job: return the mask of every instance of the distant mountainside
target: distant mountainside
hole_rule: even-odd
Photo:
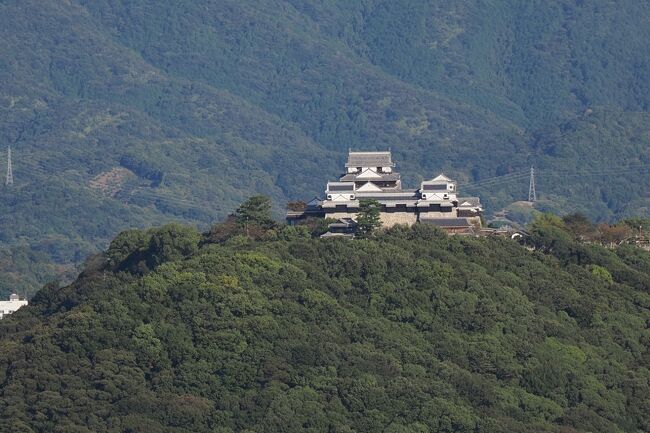
[[[392,149],[409,185],[443,171],[465,184],[464,192],[480,195],[490,210],[526,196],[527,181],[521,173],[536,165],[541,208],[562,211],[580,210],[602,220],[650,213],[650,116],[648,112],[650,97],[650,6],[647,2],[569,1],[503,1],[497,2],[385,0],[351,2],[342,0],[184,1],[60,1],[5,0],[0,7],[0,147],[13,146],[15,185],[0,192],[0,294],[13,290],[30,291],[48,279],[73,275],[74,267],[123,228],[145,226],[177,219],[203,226],[228,214],[243,198],[261,192],[275,198],[278,214],[287,199],[307,199],[322,193],[324,183],[338,174],[347,149]],[[502,181],[475,183],[500,175],[511,175]]]
[[[650,329],[650,253],[629,245],[613,250],[576,242],[561,222],[539,220],[533,225],[525,248],[512,239],[448,237],[430,226],[398,227],[370,240],[311,239],[304,227],[250,228],[256,239],[241,235],[248,230],[223,224],[202,237],[195,229],[174,225],[119,234],[106,253],[92,257],[75,283],[63,289],[51,284],[37,293],[29,306],[0,321],[0,426],[2,432],[125,432],[168,433],[237,432],[572,433],[600,432],[633,433],[650,431]]]

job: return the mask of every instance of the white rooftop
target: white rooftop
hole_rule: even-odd
[[[20,308],[28,304],[28,300],[21,300],[17,294],[11,294],[8,301],[0,301],[0,320],[6,315],[11,314]]]

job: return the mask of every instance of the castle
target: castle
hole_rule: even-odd
[[[390,151],[364,152],[350,151],[345,166],[345,172],[338,181],[327,182],[324,199],[316,198],[300,208],[294,207],[287,212],[287,220],[290,224],[309,217],[331,218],[339,220],[332,229],[341,228],[343,232],[353,224],[359,209],[359,200],[370,199],[378,201],[381,205],[380,219],[384,228],[399,224],[411,225],[418,222],[433,224],[453,233],[468,232],[481,225],[482,206],[478,197],[458,197],[456,182],[442,174],[430,180],[422,181],[418,189],[402,189],[400,174],[394,170],[395,166]]]

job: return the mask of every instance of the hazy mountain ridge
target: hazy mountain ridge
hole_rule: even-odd
[[[605,2],[474,3],[365,1],[361,2],[230,1],[214,3],[83,1],[59,2],[7,1],[0,4],[2,47],[0,100],[2,145],[13,145],[16,188],[1,192],[3,246],[51,244],[45,256],[68,266],[104,244],[121,228],[154,224],[177,218],[204,225],[229,213],[244,197],[257,193],[270,194],[278,205],[289,199],[308,199],[320,193],[326,180],[337,176],[347,148],[391,148],[408,185],[442,170],[464,183],[539,166],[539,191],[549,210],[581,210],[601,220],[647,212],[648,174],[638,167],[649,163],[648,82],[648,9],[643,3],[618,7]],[[92,179],[121,166],[126,156],[139,173],[113,197],[103,196],[89,186]],[[526,180],[465,190],[481,196],[490,210],[526,195]],[[606,171],[615,166],[623,171],[613,182],[605,176],[580,177],[574,173]],[[3,283],[3,291],[22,284],[11,279]],[[153,185],[149,172],[161,181]],[[568,179],[556,175],[572,171]]]

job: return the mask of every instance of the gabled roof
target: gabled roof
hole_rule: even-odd
[[[365,170],[364,170],[359,174],[356,177],[356,179],[380,179],[382,176],[376,172],[376,171],[369,168]]]
[[[458,200],[459,206],[470,207],[481,207],[481,205],[479,197],[461,197],[463,198],[458,198]]]
[[[333,193],[329,195],[331,195],[331,199],[327,199],[327,203],[333,202],[352,201],[354,201],[347,198],[350,196],[347,194]],[[325,204],[324,202],[323,205]]]
[[[348,160],[345,167],[393,167],[393,164],[390,151],[362,152],[357,152],[349,151]]]
[[[307,203],[307,206],[320,206],[322,203],[322,199],[321,199],[318,197],[314,197],[312,200]]]
[[[371,182],[368,182],[355,190],[358,192],[380,192],[383,190],[382,189]]]
[[[431,180],[433,182],[453,182],[453,180],[449,178],[442,173],[441,174]]]

